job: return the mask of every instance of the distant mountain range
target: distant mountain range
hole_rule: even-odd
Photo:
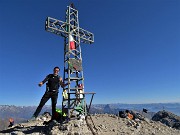
[[[148,110],[148,112],[146,115],[145,113],[143,114],[147,116],[145,117],[151,118],[155,113],[159,111],[164,110],[171,112],[179,116],[180,116],[180,103],[161,103],[143,104],[126,104],[118,103],[116,104],[95,104],[91,106],[90,113],[97,113],[104,114],[102,113],[114,114],[118,114],[119,111],[124,110],[134,110],[138,112],[143,113],[142,111],[143,109],[144,108]],[[4,127],[5,126],[3,125],[7,126],[9,117],[10,118],[14,118],[16,124],[17,123],[18,123],[26,121],[31,118],[31,117],[35,110],[37,106],[23,106],[5,105],[0,105],[0,130],[5,128]],[[50,105],[48,106],[44,106],[41,112],[41,113],[46,112],[51,112],[51,107]],[[57,106],[57,108],[61,108],[61,106]],[[2,123],[6,123],[4,125]],[[2,128],[2,124],[3,126]]]
[[[96,104],[92,106],[92,110],[95,109],[98,111],[100,111],[102,113],[116,113],[120,110],[126,109],[131,110],[142,111],[143,109],[144,108],[148,110],[150,112],[155,112],[155,113],[159,111],[164,110],[171,112],[179,116],[180,116],[180,103],[158,103],[142,104],[126,104],[119,103],[115,104]]]

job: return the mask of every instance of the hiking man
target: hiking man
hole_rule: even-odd
[[[60,68],[59,67],[55,67],[53,71],[53,74],[51,74],[47,75],[45,79],[37,85],[41,86],[40,87],[46,82],[48,82],[46,87],[46,91],[41,100],[38,107],[37,108],[33,115],[32,119],[36,119],[36,118],[39,114],[42,108],[49,99],[51,98],[52,110],[52,116],[51,120],[54,120],[55,119],[56,103],[57,105],[58,93],[59,91],[58,90],[60,86],[63,87],[67,86],[69,84],[64,84],[61,77],[58,74],[60,70]]]

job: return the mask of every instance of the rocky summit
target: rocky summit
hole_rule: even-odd
[[[48,125],[44,125],[44,121],[48,121],[52,118],[51,117],[48,113],[45,114],[38,117],[34,120],[31,120],[27,122],[18,124],[4,130],[0,131],[0,134],[15,135],[22,135],[26,134],[39,135],[89,135],[180,135],[180,130],[176,129],[177,128],[172,128],[158,121],[157,122],[146,118],[140,119],[137,118],[133,119],[128,118],[130,117],[122,118],[120,117],[115,115],[107,114],[96,114],[89,116],[85,119],[85,117],[82,117],[79,119],[70,120],[69,122],[58,123],[57,121],[51,121]]]
[[[157,121],[159,121],[164,124],[170,127],[175,128],[180,130],[180,117],[170,112],[163,110],[164,111],[160,111],[153,116],[152,119],[152,120]]]

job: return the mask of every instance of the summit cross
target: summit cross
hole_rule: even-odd
[[[64,83],[68,83],[68,85],[64,88],[63,88],[62,109],[63,113],[69,117],[69,118],[73,115],[74,111],[78,112],[81,114],[87,115],[88,110],[87,105],[85,100],[84,83],[84,78],[83,74],[82,61],[81,48],[80,43],[92,44],[94,41],[94,37],[93,33],[90,32],[83,29],[79,27],[78,10],[76,9],[75,8],[73,4],[69,5],[71,6],[67,6],[65,21],[58,20],[54,18],[50,17],[47,17],[46,21],[45,26],[46,31],[54,33],[54,34],[62,36],[64,39],[64,74],[63,79]],[[93,94],[91,101],[92,103],[92,99],[95,93],[90,93],[88,94]]]

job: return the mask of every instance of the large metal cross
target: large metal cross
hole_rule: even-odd
[[[45,27],[46,31],[48,31],[61,36],[64,37],[64,75],[63,79],[64,83],[68,83],[68,85],[64,88],[63,88],[62,109],[64,114],[69,116],[69,118],[78,113],[81,114],[87,115],[87,108],[85,99],[83,70],[82,66],[82,62],[81,49],[80,42],[90,44],[94,42],[94,38],[93,33],[87,31],[79,27],[78,13],[78,9],[75,9],[73,4],[71,4],[71,5],[67,7],[66,14],[65,22],[49,17],[47,17]]]

